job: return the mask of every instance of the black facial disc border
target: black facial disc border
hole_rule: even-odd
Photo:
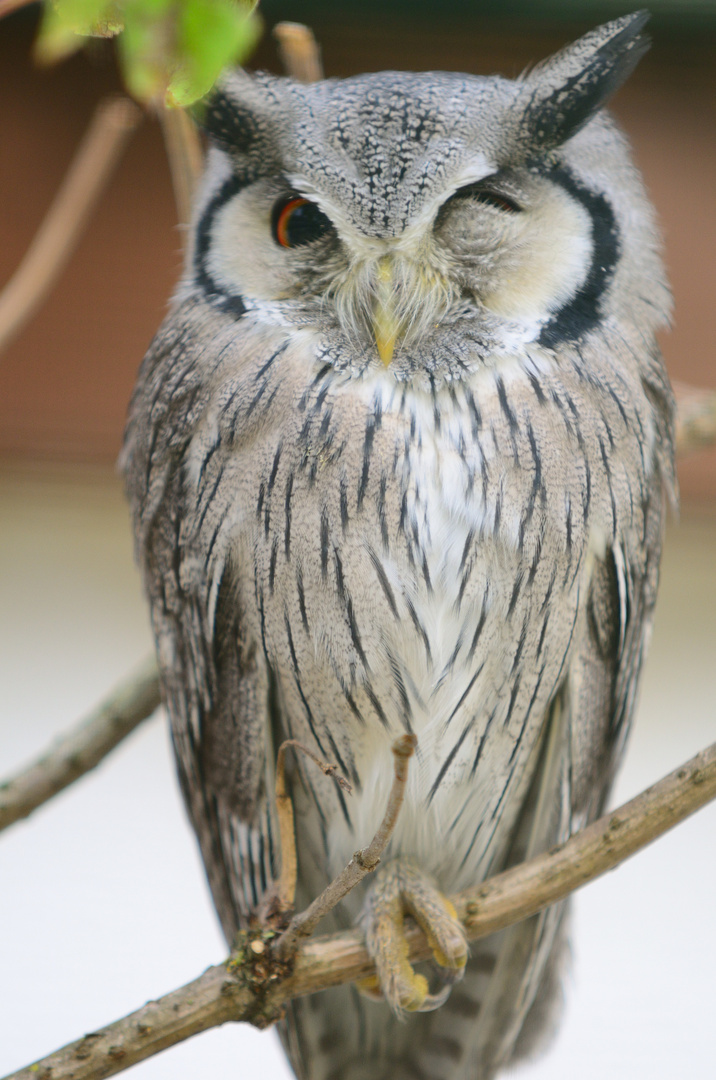
[[[621,254],[621,237],[613,210],[604,195],[588,188],[565,166],[558,166],[547,173],[548,177],[582,205],[589,215],[592,223],[592,261],[584,282],[569,301],[552,316],[542,329],[538,341],[540,345],[552,349],[566,341],[579,341],[600,323],[602,315],[601,302],[609,286]]]
[[[198,224],[196,244],[194,256],[194,281],[211,303],[238,319],[245,315],[247,310],[242,295],[229,292],[225,287],[218,284],[209,271],[207,264],[214,220],[221,208],[232,198],[251,183],[250,179],[233,174],[224,183],[205,209]]]

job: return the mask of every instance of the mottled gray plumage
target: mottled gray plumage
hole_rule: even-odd
[[[183,789],[227,939],[245,924],[279,870],[271,793],[277,745],[292,736],[337,763],[356,788],[351,798],[299,757],[291,777],[299,835],[299,906],[305,905],[372,835],[383,811],[392,773],[390,742],[407,729],[420,738],[404,808],[384,863],[431,879],[446,895],[564,838],[603,808],[629,725],[655,599],[665,491],[673,490],[673,402],[653,334],[668,319],[669,301],[652,212],[622,136],[600,108],[643,53],[642,14],[603,26],[517,81],[450,74],[385,73],[307,86],[267,76],[228,75],[205,116],[213,147],[195,214],[190,256],[170,313],[144,361],[131,407],[124,463]],[[535,1046],[555,1010],[564,940],[563,905],[474,946],[463,978],[439,1010],[400,1022],[384,1002],[371,1002],[350,987],[294,1002],[281,1031],[294,1068],[304,1080],[484,1080]],[[307,241],[282,247],[275,217],[294,193],[320,209]],[[367,891],[358,888],[331,919],[334,928],[360,917]]]

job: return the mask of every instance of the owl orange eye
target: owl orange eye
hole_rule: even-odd
[[[316,205],[303,197],[293,195],[277,202],[273,208],[272,219],[272,230],[274,239],[281,247],[292,248],[310,243],[324,236],[332,227],[330,220]]]

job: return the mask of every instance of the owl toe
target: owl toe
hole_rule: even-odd
[[[453,982],[461,977],[467,958],[467,944],[463,930],[453,907],[419,868],[407,860],[396,860],[379,871],[367,898],[361,920],[365,933],[367,948],[376,966],[376,975],[360,982],[357,987],[368,997],[384,997],[396,1013],[434,1009],[446,1000]],[[403,921],[406,914],[411,915],[424,931],[434,959],[445,970],[440,993],[430,994],[426,977],[415,971],[409,961],[409,950]]]

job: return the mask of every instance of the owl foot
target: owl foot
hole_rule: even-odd
[[[367,996],[386,999],[396,1013],[404,1011],[432,1011],[446,1000],[454,983],[462,977],[467,957],[467,945],[465,935],[452,904],[438,891],[427,876],[411,861],[399,859],[378,871],[373,885],[367,897],[361,919],[368,951],[376,966],[376,975],[360,981],[357,987]],[[435,994],[429,993],[428,980],[414,970],[408,959],[408,945],[404,930],[405,914],[412,916],[424,932],[438,966],[443,989]]]

